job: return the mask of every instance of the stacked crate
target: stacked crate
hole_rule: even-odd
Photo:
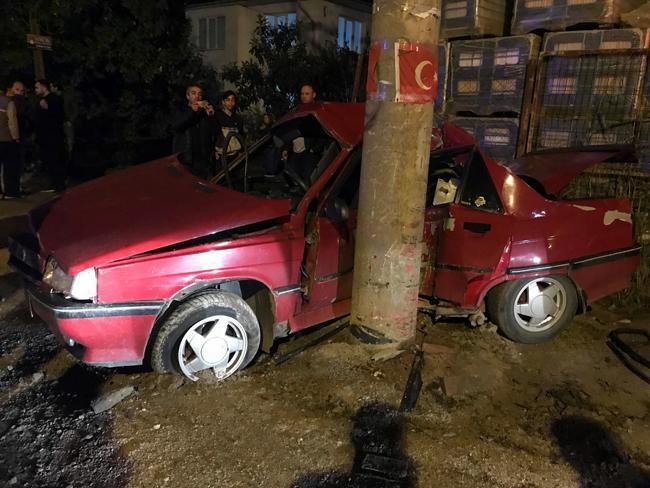
[[[449,39],[471,37],[496,36],[502,36],[504,32],[507,0],[450,0],[442,2],[441,29],[441,39]]]
[[[644,56],[623,51],[627,49],[642,48],[645,42],[645,32],[640,29],[619,29],[617,30],[560,32],[547,34],[544,39],[543,53],[569,53],[573,51],[592,51],[592,54],[577,56],[548,56],[542,60],[540,67],[542,76],[536,88],[536,101],[531,122],[531,133],[528,145],[529,150],[541,150],[555,148],[628,143],[634,142],[636,125],[641,102],[642,82],[646,68]],[[593,51],[604,51],[595,55]]]
[[[436,98],[434,106],[434,110],[436,114],[444,114],[446,106],[446,94],[449,65],[449,42],[440,42],[438,45],[438,84]]]
[[[637,130],[637,137],[636,141],[637,151],[637,155],[640,163],[648,170],[650,170],[650,65],[646,66],[645,82],[643,92],[644,96],[643,105],[641,111],[641,121]]]
[[[519,118],[475,117],[453,117],[452,121],[457,126],[462,128],[472,135],[482,149],[492,158],[498,161],[507,161],[515,158],[519,131]]]
[[[466,41],[452,41],[451,45],[447,86],[446,113],[451,116],[454,123],[472,132],[480,146],[492,157],[498,160],[512,159],[516,154],[519,128],[530,63],[539,53],[540,37],[533,35],[520,36]]]
[[[620,23],[621,15],[631,11],[642,5],[645,0],[515,0],[512,28],[512,34],[522,34],[537,31],[560,31],[572,26],[583,24],[608,25],[615,25]]]

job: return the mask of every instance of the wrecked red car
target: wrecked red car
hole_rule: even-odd
[[[276,339],[348,313],[350,305],[364,113],[363,105],[327,103],[299,107],[276,124],[269,135],[227,166],[212,183],[194,178],[173,156],[118,172],[74,188],[29,214],[31,232],[17,236],[10,242],[11,265],[23,274],[30,308],[47,323],[63,345],[84,362],[105,366],[150,364],[158,372],[177,372],[195,381],[203,370],[223,378],[248,365],[260,349],[268,352]],[[466,316],[481,323],[484,310],[508,338],[534,344],[554,337],[593,301],[625,288],[639,260],[639,248],[634,243],[630,204],[626,199],[563,201],[558,194],[581,170],[616,155],[606,151],[535,155],[513,162],[508,169],[484,156],[465,131],[444,124],[433,132],[424,236],[421,295],[441,315]],[[283,150],[300,138],[311,141],[309,173],[287,164],[281,174],[269,177],[263,173],[284,157]]]

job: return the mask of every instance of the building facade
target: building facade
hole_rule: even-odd
[[[220,71],[224,66],[234,62],[238,63],[250,58],[250,41],[260,15],[272,26],[285,24],[300,25],[299,35],[301,39],[312,45],[322,45],[329,41],[359,52],[363,50],[370,32],[371,10],[371,3],[361,0],[305,0],[293,2],[282,2],[263,0],[223,0],[208,2],[193,2],[186,7],[186,15],[192,26],[192,38],[202,55],[205,63]]]

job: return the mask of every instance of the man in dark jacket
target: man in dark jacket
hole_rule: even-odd
[[[51,92],[49,82],[45,80],[37,80],[35,84],[35,93],[40,99],[35,112],[35,124],[36,140],[39,151],[39,157],[50,179],[52,190],[59,192],[64,190],[67,177],[65,137],[64,128],[64,110],[62,97]]]
[[[244,132],[243,123],[240,117],[235,113],[236,95],[233,91],[229,90],[222,93],[221,107],[216,113],[216,132],[215,153],[217,160],[224,158],[224,153],[229,161],[243,150],[243,142]],[[224,147],[227,143],[228,147]]]
[[[186,94],[187,104],[176,116],[172,126],[174,134],[173,145],[173,151],[179,153],[179,160],[197,176],[207,179],[214,175],[213,162],[213,153],[215,130],[215,111],[211,104],[203,99],[200,86],[192,85],[187,87]]]

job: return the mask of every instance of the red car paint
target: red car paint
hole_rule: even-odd
[[[86,268],[98,266],[191,239],[258,222],[288,215],[289,207],[287,200],[266,200],[200,181],[185,171],[175,157],[171,156],[160,160],[127,169],[73,188],[65,192],[51,209],[38,234],[44,254],[55,256],[58,263],[72,275]]]
[[[285,324],[291,332],[349,313],[356,215],[353,209],[344,221],[334,221],[323,214],[327,198],[351,163],[363,135],[364,105],[326,103],[304,105],[287,115],[276,127],[312,116],[340,146],[340,152],[313,183],[292,212],[288,201],[250,196],[193,178],[173,157],[142,165],[71,189],[47,209],[35,211],[32,221],[40,246],[35,250],[17,238],[10,247],[14,266],[33,278],[27,288],[33,309],[84,362],[111,366],[142,363],[156,324],[170,306],[213,284],[246,279],[260,284],[271,293],[273,317],[262,334],[273,334],[274,326]],[[480,308],[488,291],[504,281],[549,274],[565,274],[572,278],[586,304],[625,287],[638,262],[638,248],[634,247],[629,201],[622,199],[575,201],[554,200],[550,197],[578,173],[574,167],[566,174],[550,155],[519,162],[513,167],[546,188],[547,197],[511,171],[477,152],[485,168],[484,180],[493,186],[498,211],[486,211],[482,194],[473,201],[462,202],[463,194],[455,202],[433,207],[428,200],[425,222],[421,294],[445,301],[469,314]],[[80,303],[53,293],[37,278],[50,256],[71,276],[91,266],[97,270],[97,295],[92,303]],[[432,136],[432,149],[461,147],[475,144],[468,133],[446,124]],[[578,161],[581,169],[611,157],[607,152],[586,155],[563,153],[564,161]],[[482,166],[464,155],[456,161],[466,172]],[[539,164],[553,165],[555,177],[549,179]]]

